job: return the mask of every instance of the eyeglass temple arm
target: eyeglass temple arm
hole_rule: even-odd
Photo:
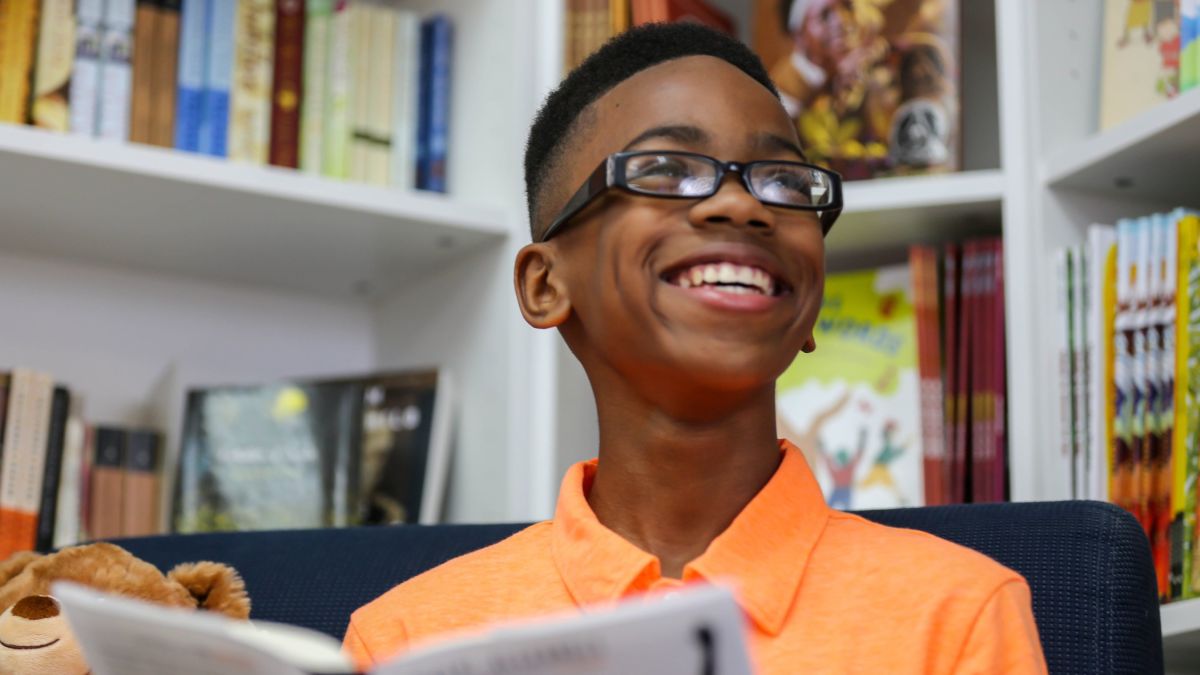
[[[610,167],[612,162],[611,158],[605,160],[589,177],[584,183],[571,197],[559,215],[547,228],[540,238],[540,242],[545,242],[567,222],[581,211],[592,201],[604,192],[610,184]]]

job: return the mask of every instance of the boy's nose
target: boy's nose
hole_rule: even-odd
[[[741,225],[757,228],[771,228],[775,225],[774,213],[748,191],[738,175],[732,173],[725,176],[716,194],[696,203],[689,212],[689,218],[694,226],[701,226],[705,224],[724,224]]]

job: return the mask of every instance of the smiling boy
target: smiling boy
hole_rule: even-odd
[[[1045,673],[1027,585],[1019,575],[974,552],[919,532],[889,528],[829,508],[798,449],[775,439],[775,380],[801,352],[814,352],[813,328],[823,295],[824,235],[841,206],[838,177],[808,164],[776,92],[759,60],[737,41],[696,25],[643,26],[614,39],[579,67],[549,97],[532,128],[525,162],[533,243],[520,250],[515,265],[516,294],[524,318],[536,328],[557,328],[590,377],[600,425],[599,459],[574,465],[564,477],[555,516],[491,547],[463,556],[400,585],[353,614],[344,645],[364,665],[386,658],[415,642],[504,620],[556,612],[699,581],[732,580],[747,618],[749,646],[760,672]]]

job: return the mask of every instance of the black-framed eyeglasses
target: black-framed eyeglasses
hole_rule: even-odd
[[[765,205],[816,213],[826,235],[843,209],[841,177],[835,172],[803,162],[770,160],[743,163],[726,162],[701,154],[678,151],[636,151],[614,153],[604,160],[570,199],[560,214],[543,233],[540,241],[546,241],[563,228],[573,217],[610,188],[616,187],[635,194],[678,199],[702,199],[713,196],[718,191],[727,172],[736,172],[749,193]]]

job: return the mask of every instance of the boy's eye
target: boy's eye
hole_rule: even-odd
[[[777,169],[763,175],[755,175],[753,180],[756,191],[761,199],[772,202],[801,206],[813,205],[822,201],[828,190],[814,182],[811,172],[786,169]]]
[[[631,187],[638,190],[653,193],[684,195],[698,195],[707,194],[711,189],[713,178],[712,166],[685,158],[666,156],[642,156],[631,158],[626,167],[626,180]]]

